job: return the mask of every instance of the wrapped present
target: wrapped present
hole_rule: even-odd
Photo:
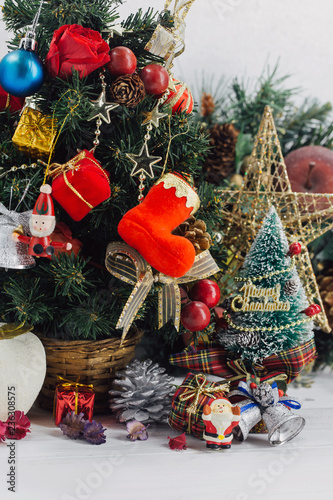
[[[85,418],[92,422],[94,403],[95,395],[92,384],[89,385],[83,384],[65,379],[59,376],[59,383],[56,388],[54,402],[54,412],[55,424],[58,425],[68,413],[74,411],[76,414],[83,413]]]
[[[111,194],[109,175],[91,153],[87,150],[83,150],[68,162],[62,165],[54,163],[50,165],[49,174],[53,178],[52,187],[53,198],[60,204],[75,221],[81,221],[90,211],[90,210],[109,198]]]
[[[175,393],[172,399],[171,408],[168,421],[170,426],[178,430],[191,434],[200,439],[203,439],[203,433],[205,429],[204,422],[202,418],[203,407],[213,399],[225,396],[225,392],[229,391],[229,382],[208,382],[204,374],[197,374],[189,373],[185,378],[182,384]]]
[[[231,380],[231,387],[237,387],[239,381],[246,381],[248,373],[242,360],[232,360],[229,353],[217,343],[212,342],[207,344],[200,344],[194,348],[191,344],[184,352],[171,355],[169,359],[170,364],[193,370],[202,371]],[[305,343],[291,349],[282,351],[266,358],[259,364],[251,364],[250,371],[263,382],[268,377],[278,376],[280,374],[286,374],[285,382],[288,384],[296,378],[304,367],[316,357],[316,350],[314,340],[311,339]]]
[[[19,150],[33,158],[44,158],[48,159],[56,136],[56,123],[51,116],[46,115],[39,111],[30,107],[25,107],[22,113],[18,124],[12,139],[12,141]]]

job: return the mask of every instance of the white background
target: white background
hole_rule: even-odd
[[[214,75],[217,81],[222,74],[228,78],[238,77],[254,78],[260,75],[267,60],[273,66],[280,57],[280,74],[292,74],[291,86],[302,86],[305,90],[304,94],[319,98],[323,102],[332,101],[333,73],[333,43],[332,36],[333,14],[333,3],[328,0],[195,0],[187,18],[186,40],[187,44],[186,51],[175,64],[174,73],[178,78],[182,78],[194,89],[200,86],[203,72],[207,77]],[[122,19],[141,6],[145,10],[149,5],[160,11],[164,5],[164,0],[128,0],[119,10]],[[6,54],[5,40],[9,38],[4,29],[3,24],[0,20],[0,55]]]

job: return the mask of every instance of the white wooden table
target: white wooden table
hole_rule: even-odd
[[[192,437],[187,437],[188,449],[182,452],[170,451],[167,436],[175,437],[178,433],[166,425],[151,425],[148,441],[133,443],[126,439],[126,428],[116,423],[108,416],[96,417],[106,428],[107,442],[99,447],[79,440],[73,441],[65,437],[54,425],[51,414],[34,407],[29,414],[32,423],[31,434],[16,444],[16,494],[7,490],[6,475],[9,471],[8,459],[9,451],[5,444],[0,444],[0,499],[31,500],[151,500],[190,500],[214,498],[218,500],[312,500],[333,498],[333,373],[319,373],[311,388],[294,388],[288,393],[302,399],[303,405],[299,412],[306,420],[306,425],[301,434],[288,444],[278,447],[270,447],[266,435],[251,435],[245,443],[234,442],[230,450],[214,452],[205,449],[205,443]]]

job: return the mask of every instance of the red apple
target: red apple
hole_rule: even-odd
[[[181,322],[184,327],[188,330],[192,332],[200,331],[204,329],[209,325],[211,316],[208,307],[203,303],[198,301],[190,302],[183,307],[181,313]]]
[[[333,151],[327,148],[320,146],[305,146],[289,153],[286,157],[285,162],[289,179],[293,192],[316,193],[333,193]],[[309,206],[309,210],[313,212],[316,208],[323,209],[328,208],[328,202],[323,198],[319,198],[315,207],[313,204]]]
[[[195,283],[191,289],[189,293],[191,299],[195,301],[200,301],[204,303],[209,308],[216,306],[220,299],[220,291],[219,287],[216,282],[208,279],[204,279]]]
[[[142,69],[139,75],[143,82],[144,83],[147,94],[152,95],[156,95],[163,94],[168,87],[169,83],[169,75],[167,71],[163,66],[156,64],[149,64]]]
[[[137,60],[135,55],[132,50],[124,46],[120,46],[113,48],[110,52],[110,62],[106,64],[108,71],[114,76],[119,76],[129,74],[133,74],[136,68]]]

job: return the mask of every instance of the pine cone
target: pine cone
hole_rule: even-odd
[[[202,220],[196,220],[194,216],[192,216],[178,226],[172,233],[176,235],[182,236],[188,239],[193,245],[197,255],[203,251],[209,249],[212,243],[211,236],[206,230],[206,223]]]
[[[319,289],[320,295],[322,299],[326,315],[327,316],[329,325],[333,330],[333,269],[324,270],[323,273],[316,278]]]
[[[210,116],[214,111],[215,107],[215,103],[213,98],[211,94],[206,94],[208,93],[203,92],[201,99],[201,112],[202,116],[206,118]]]
[[[110,407],[120,422],[125,422],[134,419],[144,423],[165,421],[169,413],[171,404],[171,395],[174,391],[173,385],[174,379],[165,373],[165,368],[160,367],[157,363],[153,365],[151,359],[141,363],[136,359],[122,371],[116,373],[117,378],[113,382],[113,390],[108,392],[111,396]]]
[[[260,338],[260,336],[258,332],[250,331],[248,332],[242,332],[237,334],[237,343],[242,347],[253,347],[259,344]]]
[[[126,75],[120,76],[111,84],[110,89],[111,97],[112,101],[125,106],[131,108],[136,106],[142,101],[146,94],[144,84],[141,79],[136,73],[131,75]]]
[[[286,282],[283,288],[283,290],[284,294],[288,296],[292,296],[296,294],[298,291],[300,286],[300,282],[298,278],[296,277],[294,278],[292,278]]]
[[[234,171],[235,157],[235,150],[239,131],[234,128],[233,124],[226,123],[222,125],[216,124],[210,130],[210,144],[211,150],[203,166],[203,168],[206,173],[206,181],[219,185],[221,181],[230,175]]]

